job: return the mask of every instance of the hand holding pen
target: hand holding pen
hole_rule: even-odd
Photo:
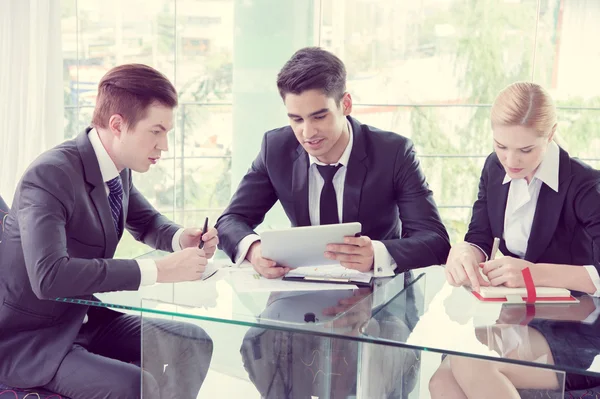
[[[198,247],[199,249],[203,249],[204,247],[205,242],[203,239],[204,235],[208,232],[208,217],[206,217],[203,229],[202,228],[200,239]]]
[[[487,277],[491,286],[505,286],[511,288],[525,287],[525,283],[522,272],[525,268],[532,268],[534,264],[524,259],[509,257],[511,256],[505,256],[495,260],[495,257],[498,245],[495,240],[489,260],[481,265],[482,271]],[[499,239],[495,238],[497,239],[499,245]]]
[[[217,229],[209,227],[208,217],[205,220],[203,229],[193,228],[188,228],[183,231],[179,238],[180,249],[184,249],[192,247],[204,250],[207,258],[209,258],[213,256],[217,248],[219,242]],[[177,251],[177,248],[173,249]]]
[[[213,256],[219,243],[217,229],[208,227],[208,218],[206,218],[203,230],[196,228],[188,228],[182,231],[179,236],[179,248],[174,245],[174,252],[160,259],[156,260],[157,274],[157,282],[162,283],[167,283],[198,280],[203,277],[207,264],[207,260]]]
[[[206,216],[203,228],[201,232],[200,239],[198,243],[198,248],[204,250],[206,255],[208,259],[212,257],[216,251],[219,242],[217,229],[213,228],[209,228],[209,220]]]

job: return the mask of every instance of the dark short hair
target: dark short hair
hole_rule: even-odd
[[[339,102],[346,91],[346,70],[344,64],[338,57],[331,53],[318,47],[307,47],[297,51],[285,64],[277,76],[277,86],[281,96],[285,101],[285,95],[289,93],[298,95],[305,91],[315,89],[322,90],[325,95],[334,99]]]
[[[175,108],[178,103],[176,90],[169,80],[160,72],[146,65],[140,64],[127,64],[112,68],[102,78],[98,86],[98,92],[92,120],[92,125],[96,127],[107,128],[110,116],[117,114],[121,115],[128,126],[132,128],[142,119],[146,116],[147,108],[155,102],[167,107]]]

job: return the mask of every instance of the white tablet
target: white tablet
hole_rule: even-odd
[[[275,261],[279,265],[293,268],[307,266],[334,265],[340,261],[327,259],[324,255],[327,244],[342,244],[345,236],[355,236],[361,232],[362,225],[357,222],[350,223],[316,226],[298,227],[279,230],[271,230],[260,233],[262,257]]]

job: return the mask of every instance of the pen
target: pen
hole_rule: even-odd
[[[201,236],[200,237],[200,242],[198,247],[199,249],[203,249],[204,245],[204,241],[202,240],[202,236],[207,233],[208,229],[208,217],[206,217],[205,220],[204,225]]]
[[[494,239],[493,245],[490,256],[490,261],[495,259],[496,254],[499,248],[500,240],[500,238],[496,237]]]

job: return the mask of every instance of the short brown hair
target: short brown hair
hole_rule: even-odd
[[[338,57],[331,53],[318,47],[307,47],[297,51],[286,63],[277,76],[277,85],[281,97],[285,100],[285,95],[289,93],[298,95],[305,91],[315,89],[319,89],[328,97],[334,98],[338,103],[342,98],[346,90],[346,70],[344,64]]]
[[[94,127],[107,128],[110,116],[117,114],[121,115],[128,126],[132,128],[146,115],[147,109],[150,105],[157,102],[164,106],[174,108],[178,105],[176,90],[169,80],[160,72],[146,65],[140,64],[126,64],[113,68],[104,75],[99,83],[95,109],[93,114],[92,123]]]
[[[491,120],[492,128],[495,126],[514,126],[518,125],[533,129],[541,136],[545,137],[549,136],[557,122],[556,108],[553,100],[547,91],[539,85],[531,82],[517,82],[508,86],[500,92],[492,106],[491,113]]]

